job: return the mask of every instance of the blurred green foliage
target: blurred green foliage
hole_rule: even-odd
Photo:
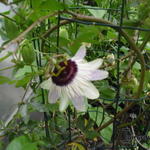
[[[0,149],[13,150],[38,150],[59,149],[84,150],[88,144],[92,141],[91,146],[97,147],[100,142],[106,145],[110,145],[112,141],[113,129],[112,123],[101,131],[97,131],[98,127],[104,124],[114,116],[115,107],[113,99],[116,97],[117,83],[117,77],[116,66],[118,43],[118,33],[114,30],[108,27],[97,26],[93,25],[83,25],[76,23],[71,23],[60,28],[58,37],[58,30],[56,30],[43,39],[42,35],[59,23],[58,20],[59,16],[55,16],[47,19],[40,23],[29,32],[24,38],[24,44],[20,44],[14,55],[17,56],[14,58],[10,52],[0,59],[0,63],[9,57],[12,57],[12,62],[14,63],[13,76],[11,79],[4,76],[0,76],[0,84],[15,84],[16,87],[21,87],[27,90],[29,86],[33,91],[34,94],[29,97],[28,101],[18,104],[19,110],[7,127],[2,128],[6,134],[0,142]],[[95,82],[96,87],[100,90],[101,97],[108,100],[99,99],[93,101],[89,101],[89,108],[87,112],[77,113],[72,106],[70,111],[71,121],[72,143],[66,144],[68,141],[69,129],[68,118],[69,120],[68,111],[61,113],[58,110],[59,102],[55,104],[48,104],[47,99],[48,91],[43,91],[46,101],[43,105],[42,96],[42,92],[39,86],[39,80],[36,79],[42,76],[45,70],[46,63],[50,56],[58,52],[61,53],[67,53],[72,57],[83,42],[87,45],[87,54],[86,59],[90,61],[96,58],[103,58],[104,61],[102,67],[109,71],[109,78],[100,82]],[[1,28],[0,31],[0,35],[4,41],[3,45],[7,43],[15,38],[39,18],[54,12],[63,10],[78,6],[86,8],[75,10],[79,13],[107,20],[108,18],[112,23],[119,24],[120,20],[120,12],[105,10],[94,10],[99,7],[117,9],[121,8],[121,1],[115,0],[111,4],[109,0],[79,1],[79,4],[72,0],[22,0],[12,0],[14,1],[10,4],[15,10],[11,9],[7,12],[3,12],[0,21]],[[133,99],[137,91],[141,72],[141,68],[139,60],[136,58],[134,65],[130,68],[128,72],[126,70],[135,56],[134,53],[128,57],[120,60],[120,95],[122,99]],[[147,28],[147,30],[150,26],[150,4],[149,6],[150,0],[135,0],[131,1],[126,1],[123,25],[127,26]],[[150,51],[149,36],[150,32],[143,32],[127,29],[129,30],[125,30],[135,41],[138,47],[144,42],[146,42],[144,49],[140,51],[144,56],[146,63],[146,72],[144,88],[141,96],[144,97],[150,94]],[[148,109],[145,113],[145,109],[149,103],[146,98],[143,103],[141,101],[131,113],[135,113],[138,117],[139,113],[143,113],[143,118],[139,118],[136,123],[132,123],[137,130],[137,134],[145,134],[149,133],[149,128],[147,129],[149,122],[147,118],[149,111]],[[40,114],[46,112],[48,115],[48,122],[50,133],[50,137],[45,137],[45,127],[44,120],[34,120],[29,116],[35,112]],[[120,58],[126,57],[132,50],[128,42],[122,38],[120,45]],[[116,120],[121,124],[133,121],[128,112],[125,122],[121,120]],[[129,102],[119,102],[119,106],[118,110],[121,111]],[[148,141],[143,141],[146,148],[150,147],[149,139]],[[70,15],[61,13],[66,17],[70,17]],[[89,9],[88,7],[93,7],[93,9]]]

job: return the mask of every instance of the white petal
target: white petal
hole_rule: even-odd
[[[48,97],[49,102],[52,103],[56,103],[56,102],[60,96],[60,91],[59,87],[58,87],[55,85],[53,85],[50,89]]]
[[[60,104],[59,107],[60,112],[61,112],[65,111],[69,104],[69,100],[67,99],[61,98]]]
[[[86,48],[83,44],[78,50],[74,57],[72,57],[72,60],[76,60],[83,59],[85,57],[86,53]]]
[[[99,97],[99,91],[98,90],[92,83],[88,82],[87,86],[83,88],[84,93],[87,98],[91,99],[95,99]]]
[[[103,61],[102,59],[96,59],[90,62],[88,62],[88,65],[94,69],[97,69],[102,65]]]
[[[92,72],[90,78],[91,81],[98,80],[102,80],[108,77],[108,72],[106,71],[100,70],[96,70]]]
[[[50,78],[47,80],[43,81],[40,85],[41,88],[49,90],[52,86],[53,84],[51,78]]]
[[[78,67],[80,68],[78,69],[85,70],[95,70],[99,68],[102,64],[103,60],[101,59],[96,59],[92,61],[87,63],[80,62],[76,62]]]
[[[84,96],[84,95],[81,89],[81,86],[79,86],[83,83],[77,82],[79,81],[75,79],[69,87],[68,85],[69,89],[68,87],[69,91],[68,94],[69,92],[71,96],[70,99],[71,99],[78,96]]]
[[[71,99],[74,97],[78,96],[79,94],[77,90],[78,87],[76,87],[76,83],[75,85],[73,81],[71,84],[67,86],[67,94],[70,100]]]
[[[84,96],[90,99],[95,99],[99,97],[99,91],[97,89],[91,82],[81,79],[78,78],[78,81],[76,80],[78,82],[78,86],[80,87],[77,87],[81,90],[82,96]]]
[[[86,104],[84,102],[84,97],[83,96],[79,96],[77,97],[73,97],[75,98],[71,99],[73,104],[78,111],[85,111],[86,109],[86,105],[85,107]]]
[[[91,73],[94,71],[88,70],[83,70],[79,68],[78,67],[77,77],[78,77],[84,80],[90,80],[91,76]]]
[[[60,101],[59,110],[62,112],[68,107],[69,103],[69,99],[68,99],[65,87],[64,87],[62,88],[61,89],[61,94]]]

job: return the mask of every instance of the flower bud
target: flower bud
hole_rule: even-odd
[[[23,60],[25,64],[29,65],[33,63],[35,59],[35,54],[34,49],[31,43],[27,42],[21,47],[21,53]]]
[[[64,28],[60,28],[60,34],[59,32],[60,36],[61,37],[67,39],[69,39],[68,31]]]
[[[115,64],[115,59],[114,54],[111,54],[107,55],[106,59],[108,63],[113,64]]]

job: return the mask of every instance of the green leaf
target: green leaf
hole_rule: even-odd
[[[113,125],[111,124],[102,130],[101,131],[100,133],[105,143],[108,144],[110,143],[113,131]],[[111,119],[108,115],[109,114],[105,113],[106,114],[104,118],[105,118],[102,125],[107,122]]]
[[[97,131],[91,130],[93,131],[86,131],[85,134],[88,139],[93,139],[99,136],[99,133]]]
[[[75,40],[71,43],[70,48],[71,51],[72,49],[73,54],[77,51],[80,46],[82,42],[94,43],[95,39],[94,41],[94,37],[96,37],[98,35],[99,31],[97,27],[93,26],[85,26],[87,27],[82,27],[80,28],[80,32]]]
[[[58,115],[56,119],[56,123],[59,128],[62,132],[66,132],[66,130],[68,127],[68,121],[66,120],[64,115],[63,114],[59,114],[61,115]]]
[[[110,125],[108,126],[102,130],[101,130],[100,134],[101,134],[105,143],[109,144],[111,140],[112,135],[113,127],[114,126]]]
[[[39,112],[48,112],[48,109],[45,104],[37,103],[39,102],[32,102],[31,105],[33,108]]]
[[[94,17],[99,18],[103,18],[107,11],[105,10],[100,10],[88,9],[88,10]]]
[[[117,34],[114,30],[110,29],[107,31],[107,38],[110,39],[116,39],[117,35]]]
[[[25,88],[27,85],[31,80],[32,76],[32,74],[27,74],[29,75],[24,76],[22,79],[17,81],[16,83],[16,87],[21,87]]]
[[[41,0],[37,0],[35,1],[36,0],[32,1],[32,5],[33,9],[38,9],[36,8],[40,7],[41,3]]]
[[[4,144],[1,140],[0,143],[0,150],[4,150]]]
[[[150,43],[147,43],[146,48],[145,46],[145,50],[146,50],[150,52]]]
[[[25,65],[22,69],[21,67],[17,72],[16,71],[15,78],[19,78],[23,76],[27,73],[31,73],[32,72],[31,67],[26,65],[26,67]]]
[[[74,4],[73,0],[67,0],[63,1],[65,0],[60,0],[60,2],[63,2],[64,1],[67,6],[73,5]]]
[[[51,137],[50,138],[51,144],[56,146],[58,144],[61,142],[61,136],[60,135],[53,132],[51,132]]]
[[[101,97],[106,98],[114,98],[115,97],[115,93],[116,93],[115,89],[111,87],[108,83],[109,82],[105,80],[100,82],[99,82],[97,86],[100,91],[101,95]]]
[[[101,96],[104,98],[114,98],[115,96],[115,90],[113,88],[105,86],[104,86],[102,87],[101,88]]]
[[[89,110],[89,115],[92,120],[95,121],[98,126],[99,126],[102,120],[103,116],[103,109],[102,107],[94,108],[96,107],[91,107]],[[100,133],[102,136],[105,143],[109,143],[111,139],[113,127],[114,126],[110,125],[109,126],[103,129]],[[104,117],[103,124],[110,120],[111,119],[105,111]],[[95,134],[94,135],[94,131],[93,134],[92,132],[93,136],[99,136]],[[92,135],[91,136],[92,138]]]
[[[61,10],[63,8],[61,4],[61,3],[56,0],[45,0],[47,1],[43,1],[42,6],[41,8],[48,9],[52,11],[53,10]]]
[[[77,128],[78,128],[83,131],[85,130],[85,121],[83,117],[84,116],[79,116],[77,119],[76,124]]]
[[[136,62],[133,67],[133,68],[138,70],[141,69],[141,65],[137,62]]]
[[[56,0],[35,0],[37,1],[33,1],[33,8],[36,10],[48,10],[52,11],[57,10],[61,10],[63,7],[63,5],[59,2]]]
[[[5,28],[7,35],[9,39],[13,39],[14,38],[18,35],[19,31],[15,23],[9,20],[10,19],[5,19]]]
[[[26,136],[21,136],[16,138],[7,146],[6,150],[38,150],[37,145],[36,144],[31,142]]]
[[[150,71],[147,70],[145,73],[145,83],[150,83]]]
[[[101,4],[101,0],[96,0],[94,1],[98,4],[96,5],[99,5]]]
[[[9,78],[4,76],[0,76],[0,84],[9,83],[10,81],[10,79]]]
[[[59,40],[60,43],[58,44],[62,47],[67,47],[70,42],[70,40],[62,37],[60,37]]]
[[[48,104],[45,106],[49,109],[48,110],[52,112],[60,110],[59,109],[59,104],[57,103],[53,104]]]
[[[97,125],[99,126],[102,120],[103,114],[103,109],[101,107],[95,108],[97,107],[91,107],[89,110],[89,114],[91,119],[96,122]]]

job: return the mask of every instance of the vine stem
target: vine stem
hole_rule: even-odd
[[[128,71],[132,68],[136,61],[137,57],[136,55],[131,62],[128,67],[124,72],[124,73],[122,74],[127,75]],[[150,38],[150,34],[149,34],[140,46],[139,48],[141,52],[142,52]],[[134,51],[131,51],[130,55],[131,57],[131,53],[133,56],[134,52]]]
[[[58,12],[58,11],[51,14],[45,15],[47,16],[43,16],[31,24],[26,30],[22,32],[19,36],[12,40],[8,43],[5,45],[4,45],[3,49],[6,49],[11,45],[15,43],[20,43],[26,35],[28,33],[32,30],[35,26],[44,21],[44,20],[57,15],[60,13],[62,13],[62,11]]]

